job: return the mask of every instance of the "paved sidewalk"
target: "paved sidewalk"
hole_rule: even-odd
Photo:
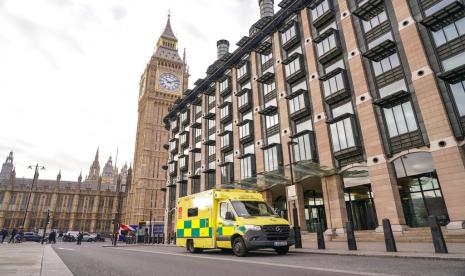
[[[392,257],[431,259],[458,260],[465,260],[465,243],[447,243],[449,254],[440,254],[434,253],[434,247],[432,243],[414,243],[400,242],[396,244],[398,252],[386,252],[386,250],[384,242],[358,242],[357,245],[358,251],[349,251],[346,242],[331,242],[325,241],[326,249],[322,250],[318,250],[316,242],[310,242],[304,241],[302,249],[296,249],[292,246],[289,251],[295,253],[320,254],[336,255],[361,256]],[[156,246],[160,246],[164,247],[169,246],[177,246],[172,244],[130,244],[118,243],[117,247],[133,247]],[[102,247],[113,247],[110,245],[106,245]]]
[[[5,276],[15,275],[16,276],[20,275],[35,276],[64,276],[73,275],[60,258],[55,252],[50,245],[41,245],[40,243],[30,242],[25,242],[18,244],[0,244],[0,275]]]
[[[368,256],[378,256],[415,258],[444,259],[465,260],[465,243],[447,243],[449,254],[439,254],[434,252],[434,245],[430,242],[420,243],[400,242],[396,243],[398,252],[386,252],[385,242],[357,242],[357,251],[352,251],[348,250],[348,246],[346,242],[325,242],[326,249],[322,250],[318,250],[316,241],[314,242],[303,242],[303,249],[295,249],[293,246],[290,251],[293,252],[305,253],[322,254],[345,255]]]

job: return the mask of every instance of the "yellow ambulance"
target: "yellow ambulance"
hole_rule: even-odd
[[[294,244],[294,236],[290,228],[289,222],[277,215],[267,204],[259,192],[239,189],[214,189],[184,197],[178,199],[177,204],[176,239],[178,246],[186,247],[189,252],[194,253],[200,252],[204,249],[213,249],[217,248],[226,250],[231,249],[236,256],[245,256],[249,250],[265,248],[272,248],[279,254],[286,254],[290,246]]]

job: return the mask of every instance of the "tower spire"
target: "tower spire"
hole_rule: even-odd
[[[96,153],[94,161],[98,161],[99,157],[99,148],[98,146]]]
[[[161,38],[163,38],[177,42],[177,40],[176,36],[175,36],[171,26],[170,17],[171,16],[169,12],[165,28],[161,36]]]

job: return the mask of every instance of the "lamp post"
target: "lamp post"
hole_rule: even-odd
[[[295,200],[293,200],[293,206],[292,210],[293,220],[293,225],[295,241],[295,248],[302,248],[301,232],[300,229],[298,218],[298,213]],[[291,186],[295,185],[294,184],[293,169],[293,162],[291,152],[292,148],[291,147],[298,144],[299,143],[295,142],[291,139],[288,143],[288,152],[290,171]]]
[[[49,222],[50,216],[50,211],[48,208],[47,213],[46,221],[45,223],[44,230],[42,238],[41,244],[43,244],[45,239],[46,234],[47,226]],[[51,242],[49,239],[49,243]]]
[[[152,216],[153,200],[153,190],[152,188],[151,194],[151,198],[150,205],[151,203],[150,210],[150,221],[149,219],[150,226],[149,241],[149,245],[152,241],[152,230],[153,232],[152,225]]]
[[[113,243],[112,241],[113,246],[116,246],[117,245],[118,237],[118,231],[120,226],[121,206],[122,202],[121,195],[121,175],[119,175],[117,181],[117,208],[114,221],[114,226],[112,236],[113,234]]]
[[[29,191],[26,203],[26,207],[22,223],[22,227],[24,231],[27,216],[29,204],[32,192],[34,185],[37,181],[39,176],[39,169],[44,170],[45,170],[45,167],[43,166],[39,166],[39,164],[36,164],[35,166],[35,170],[33,179],[30,190]],[[31,169],[34,167],[31,165],[27,167],[27,169]]]

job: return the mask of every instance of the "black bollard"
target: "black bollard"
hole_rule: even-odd
[[[171,238],[171,233],[168,233],[167,242],[167,244],[170,244]]]
[[[174,238],[173,239],[173,244],[176,245],[176,233],[173,233]]]
[[[348,221],[346,224],[347,237],[348,247],[349,250],[357,250],[356,240],[355,237],[353,229],[353,226],[351,221]]]
[[[385,241],[386,249],[389,252],[397,252],[396,243],[394,237],[389,219],[383,219],[383,229]]]
[[[325,243],[323,231],[320,223],[315,223],[316,228],[317,236],[318,249],[325,249]]]
[[[443,236],[441,228],[439,224],[436,216],[429,216],[428,219],[429,224],[431,229],[432,237],[433,242],[436,254],[437,253],[448,253],[447,247]]]
[[[300,226],[298,222],[298,212],[296,207],[294,203],[294,207],[292,211],[293,215],[293,225],[295,244],[295,248],[302,248],[302,243]]]

